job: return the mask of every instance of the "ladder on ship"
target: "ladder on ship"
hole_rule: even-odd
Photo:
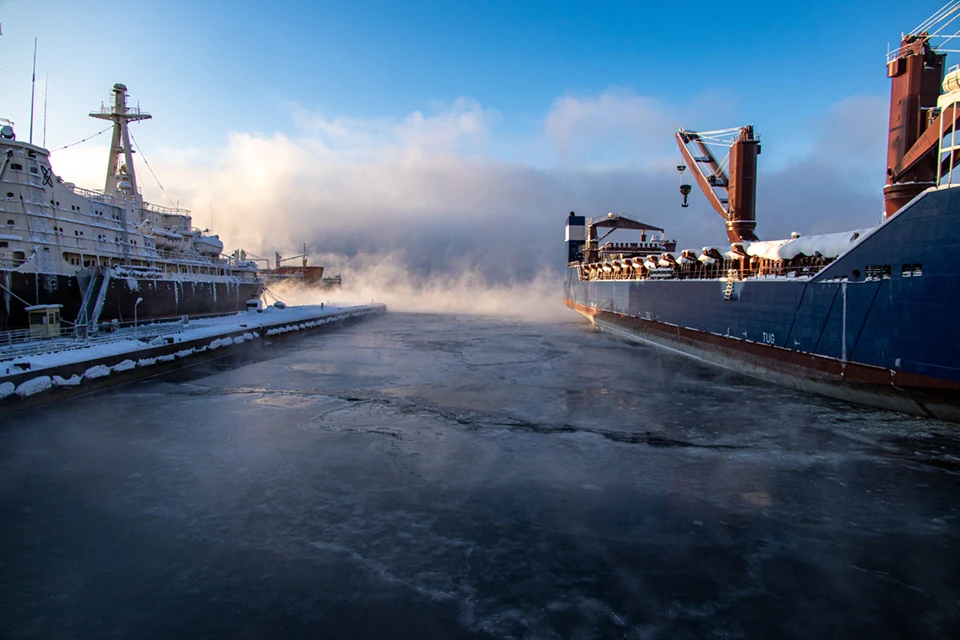
[[[729,269],[727,272],[726,284],[724,292],[724,300],[729,300],[733,299],[735,288],[735,283],[738,279],[738,271],[735,269]]]

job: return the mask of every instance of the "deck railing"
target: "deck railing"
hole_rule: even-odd
[[[123,340],[138,340],[146,342],[158,336],[178,333],[184,330],[185,323],[181,320],[177,322],[131,326],[115,329],[111,325],[104,331],[90,332],[78,331],[72,326],[61,327],[61,335],[57,338],[39,339],[32,336],[30,329],[13,330],[0,332],[0,361],[11,360],[16,358],[47,353],[70,351],[90,346]]]

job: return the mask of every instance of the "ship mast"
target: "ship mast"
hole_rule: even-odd
[[[128,123],[151,118],[150,114],[141,111],[139,107],[131,108],[126,105],[127,89],[124,84],[118,83],[113,86],[114,102],[112,107],[101,106],[100,111],[91,112],[90,117],[114,122],[114,124],[104,191],[108,193],[130,190],[134,197],[139,193],[137,186],[128,127]],[[122,153],[125,163],[119,165]]]

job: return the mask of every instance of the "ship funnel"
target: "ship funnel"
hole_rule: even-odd
[[[568,257],[568,263],[581,261],[583,257],[583,246],[585,242],[586,225],[585,216],[576,216],[575,212],[570,212],[566,224],[566,242]]]

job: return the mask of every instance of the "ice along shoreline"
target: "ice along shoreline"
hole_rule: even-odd
[[[154,375],[207,360],[248,351],[296,335],[315,332],[329,325],[385,312],[387,307],[381,303],[357,306],[337,307],[318,305],[281,308],[269,307],[260,312],[248,311],[222,317],[192,321],[187,325],[171,324],[169,332],[152,335],[148,341],[129,335],[120,336],[114,341],[14,358],[0,362],[0,413],[6,414]]]

